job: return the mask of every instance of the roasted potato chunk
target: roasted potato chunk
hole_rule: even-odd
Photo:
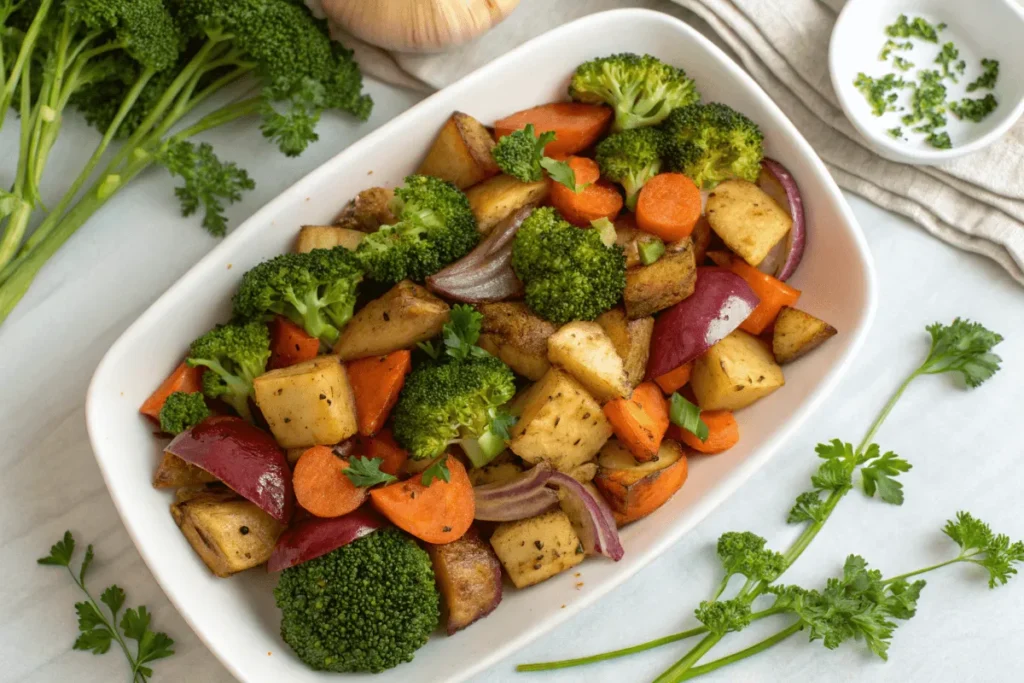
[[[792,226],[792,220],[788,213],[757,185],[741,179],[731,179],[721,183],[709,194],[706,209],[707,220],[714,231],[730,249],[752,266],[758,266],[775,245],[788,233]]]
[[[502,575],[500,562],[489,544],[481,540],[475,530],[471,530],[454,542],[441,545],[427,544],[426,549],[432,560],[437,586],[442,596],[447,635],[451,635],[491,613],[502,600]]]
[[[392,189],[380,187],[373,187],[359,192],[344,208],[335,221],[338,227],[365,232],[374,232],[382,225],[391,225],[397,220],[390,208],[394,193]]]
[[[648,515],[669,500],[684,484],[688,473],[687,460],[682,448],[678,443],[668,439],[663,440],[657,456],[651,461],[639,463],[618,440],[612,439],[604,447],[598,457],[599,468],[594,483],[611,507],[617,522],[620,526]]]
[[[634,388],[642,382],[645,376],[655,318],[651,317],[629,320],[622,308],[614,308],[597,317],[597,322],[612,342],[617,353],[622,359],[628,382]]]
[[[694,247],[694,257],[695,263],[699,266],[704,264],[707,252],[711,243],[712,232],[706,216],[702,215],[695,225],[690,237]]]
[[[639,246],[644,243],[658,241],[657,237],[638,229],[632,213],[623,212],[614,223],[616,231],[616,244],[623,249],[626,259],[626,269],[642,266],[642,262],[639,255]]]
[[[598,465],[594,462],[587,462],[577,466],[568,474],[581,483],[585,484],[591,482],[594,478],[598,470]]]
[[[286,528],[253,503],[232,493],[230,498],[220,493],[197,493],[185,500],[171,505],[172,517],[196,552],[214,574],[222,578],[265,563],[269,558],[280,535]]]
[[[381,297],[372,301],[356,313],[343,329],[333,350],[344,362],[371,356],[382,356],[397,350],[413,347],[416,343],[430,339],[438,335],[449,317],[449,305],[420,286],[408,280],[399,283]]]
[[[255,399],[277,442],[285,449],[310,447],[316,445],[333,445],[355,434],[357,430],[355,403],[345,368],[337,356],[322,356],[315,359],[265,373],[254,380]]]
[[[837,333],[836,329],[827,323],[799,309],[785,306],[781,310],[775,321],[772,345],[773,353],[777,362],[783,365],[796,360],[819,346]]]
[[[770,394],[785,384],[784,376],[772,353],[761,340],[741,330],[735,330],[694,361],[690,384],[702,410],[739,410]]]
[[[641,266],[628,269],[626,273],[626,285],[623,295],[623,299],[627,316],[631,319],[645,318],[674,305],[692,294],[696,284],[696,265],[692,240],[686,239],[666,244],[666,252],[659,260],[648,266]]]
[[[317,249],[329,249],[340,246],[353,251],[357,248],[366,233],[356,230],[334,226],[307,225],[301,228],[296,242],[295,251],[299,253],[305,253]]]
[[[572,526],[568,516],[559,508],[535,517],[499,524],[490,539],[491,545],[512,581],[518,589],[539,583],[582,562],[585,556],[582,545]]]
[[[496,143],[486,127],[474,118],[461,112],[454,112],[445,124],[417,171],[418,174],[431,175],[451,182],[460,189],[465,189],[501,172],[490,153]]]
[[[513,177],[502,174],[488,179],[468,189],[466,195],[477,221],[478,230],[486,235],[497,225],[523,207],[539,204],[548,197],[549,185],[546,179],[531,183],[524,183]]]
[[[467,470],[470,480],[474,487],[494,483],[502,483],[512,480],[523,472],[524,468],[521,461],[507,452],[499,456],[486,466]]]
[[[153,478],[153,487],[158,489],[188,487],[217,481],[216,477],[170,453],[164,452]]]
[[[554,469],[570,474],[579,466],[591,460],[611,435],[612,431],[599,403],[573,378],[561,370],[551,369],[545,376],[515,399],[510,411],[520,418],[510,433],[509,447],[519,457],[532,464],[546,460]]]
[[[618,398],[628,398],[632,392],[632,387],[627,380],[622,361],[611,340],[597,322],[577,321],[565,325],[548,339],[548,357],[552,364],[562,368],[580,382],[591,395],[602,403]]]
[[[532,380],[538,380],[550,369],[547,341],[558,329],[556,325],[534,314],[521,302],[501,302],[477,305],[477,309],[484,317],[478,342],[480,346],[503,361],[516,373]]]

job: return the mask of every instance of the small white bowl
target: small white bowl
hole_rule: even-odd
[[[836,21],[830,40],[829,65],[833,86],[846,116],[877,153],[896,162],[932,165],[976,151],[992,143],[1006,132],[1024,112],[1024,11],[1012,0],[848,0]],[[915,38],[913,51],[894,51],[916,65],[906,73],[912,77],[923,68],[939,68],[932,61],[943,43],[953,41],[968,64],[957,85],[946,81],[949,102],[964,97],[982,97],[991,91],[998,100],[998,107],[980,123],[961,121],[950,114],[946,129],[953,141],[952,149],[937,149],[927,144],[923,134],[909,132],[909,126],[903,126],[906,140],[893,139],[886,130],[903,124],[898,120],[904,112],[890,112],[880,117],[875,115],[863,94],[853,85],[859,71],[875,77],[890,73],[902,74],[888,61],[882,62],[878,57],[886,40],[885,27],[895,22],[900,13],[911,19],[919,15],[935,25],[944,22],[948,27],[939,34],[939,42],[935,46]],[[995,89],[964,93],[964,87],[981,73],[980,61],[983,57],[998,60],[1000,70]],[[902,104],[910,96],[908,89],[900,92]]]

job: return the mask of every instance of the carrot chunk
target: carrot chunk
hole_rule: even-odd
[[[271,356],[268,363],[268,369],[272,370],[286,367],[314,359],[319,352],[320,340],[311,336],[301,327],[284,317],[276,316],[270,324],[271,344]]]
[[[602,218],[614,220],[622,209],[623,199],[618,190],[610,184],[599,180],[600,171],[596,162],[591,159],[583,157],[569,157],[567,162],[574,172],[577,186],[587,186],[578,193],[562,184],[551,181],[550,201],[566,220],[579,227],[589,228],[592,221]]]
[[[424,486],[419,476],[369,491],[371,502],[380,513],[395,525],[412,535],[428,543],[441,544],[452,542],[464,535],[472,524],[475,512],[475,501],[473,488],[465,469],[458,459],[449,455],[446,462],[450,475],[450,482],[434,478],[428,486]]]
[[[186,362],[182,362],[174,370],[146,400],[140,407],[140,413],[158,422],[161,409],[169,396],[174,392],[194,393],[202,390],[201,379],[204,367],[190,367]]]
[[[372,436],[381,429],[398,399],[406,376],[411,369],[411,352],[403,349],[384,356],[370,357],[347,363],[347,374],[355,399],[358,429],[359,433],[364,436]]]
[[[348,461],[337,456],[329,446],[314,446],[304,452],[297,462],[293,472],[293,487],[297,501],[301,507],[317,517],[338,517],[357,509],[366,499],[366,489],[358,487],[343,473],[349,466]]]
[[[545,132],[552,131],[556,134],[556,138],[545,147],[545,154],[549,156],[574,154],[592,145],[607,128],[612,116],[612,109],[603,106],[571,102],[557,102],[538,106],[515,113],[496,122],[494,128],[496,139],[533,124],[537,136]]]
[[[738,424],[732,412],[728,410],[701,411],[701,419],[707,426],[709,431],[708,438],[702,441],[694,434],[675,425],[671,426],[668,433],[670,437],[680,441],[699,453],[708,454],[715,454],[723,452],[735,446],[739,440],[739,431]]]
[[[694,362],[690,361],[654,379],[654,380],[665,394],[671,394],[679,390],[689,382]]]
[[[760,303],[739,327],[750,334],[759,335],[774,322],[782,308],[786,306],[794,307],[800,296],[800,291],[746,263],[743,259],[730,257],[727,267],[745,280],[760,299]]]
[[[617,438],[630,452],[637,461],[646,462],[656,457],[669,424],[668,407],[660,389],[653,382],[645,382],[636,387],[630,399],[615,399],[604,406],[603,411],[608,419]]]
[[[361,450],[365,457],[372,459],[379,458],[382,462],[379,469],[383,472],[396,476],[402,471],[408,459],[408,453],[397,444],[392,435],[390,429],[384,428],[372,437],[361,437],[359,441]]]
[[[636,218],[638,227],[642,230],[655,235],[668,242],[684,239],[690,235],[701,215],[701,200],[700,191],[691,179],[680,173],[661,173],[650,179],[642,188],[636,206]]]

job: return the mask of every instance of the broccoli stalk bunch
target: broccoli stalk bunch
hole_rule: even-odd
[[[440,620],[440,601],[430,557],[416,542],[394,527],[388,527],[356,540],[327,554],[283,570],[274,591],[276,603],[282,614],[281,635],[302,661],[315,670],[337,672],[380,672],[412,660],[415,652],[426,643]]]
[[[270,338],[266,325],[260,321],[247,323],[220,325],[195,340],[191,345],[186,361],[191,367],[202,366],[207,368],[202,377],[203,392],[207,398],[222,400],[234,408],[240,416],[251,422],[253,418],[248,402],[253,393],[253,380],[264,372],[270,356]]]
[[[469,306],[456,305],[451,312],[451,320],[443,329],[445,351],[443,355],[431,344],[425,345],[424,350],[435,359],[416,368],[407,378],[394,411],[393,434],[414,459],[437,458],[452,444],[458,444],[476,467],[484,466],[505,449],[505,440],[509,438],[508,430],[516,421],[502,408],[515,394],[514,374],[504,363],[475,345],[480,333],[482,315]]]
[[[390,210],[398,218],[395,224],[382,227],[364,238],[356,252],[368,275],[377,282],[394,283],[406,279],[421,281],[468,253],[479,241],[476,220],[465,195],[450,183],[435,177],[422,175],[410,175],[397,190]]]
[[[330,249],[315,249],[307,253],[294,253],[284,254],[259,264],[244,275],[241,285],[234,298],[234,314],[243,319],[259,319],[275,314],[284,315],[311,335],[331,346],[337,340],[341,329],[353,315],[356,299],[357,287],[364,275],[354,254],[343,246]]]
[[[615,110],[613,130],[618,131],[660,124],[674,109],[696,103],[700,98],[694,83],[683,70],[664,63],[652,56],[623,53],[588,61],[578,66],[570,82],[569,95],[576,101],[595,104],[607,104]]]
[[[159,419],[161,431],[168,434],[176,435],[190,429],[203,420],[211,415],[202,393],[173,392],[167,398],[159,414]]]
[[[625,288],[625,257],[622,249],[616,245],[606,246],[598,229],[579,229],[561,218],[552,207],[544,207],[533,211],[522,224],[513,244],[512,265],[516,275],[524,282],[527,306],[539,316],[561,325],[574,320],[592,320],[618,303]]]
[[[661,126],[664,133],[664,158],[669,168],[687,174],[700,188],[709,189],[727,179],[736,177],[755,182],[760,172],[763,155],[763,135],[755,123],[742,114],[723,104],[712,103],[691,106],[673,111]]]
[[[661,156],[663,144],[663,134],[653,127],[628,130],[610,135],[597,145],[595,152],[595,159],[599,165],[603,176],[620,184],[625,190],[627,207],[631,210],[635,210],[639,193],[645,183],[660,172],[662,164]]]

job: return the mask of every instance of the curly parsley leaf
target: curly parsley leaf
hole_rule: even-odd
[[[903,485],[893,477],[908,471],[913,467],[910,463],[890,451],[880,455],[878,445],[872,444],[867,450],[867,456],[860,470],[864,492],[868,497],[873,497],[876,491],[884,502],[901,506],[904,500]]]
[[[383,458],[370,458],[363,456],[350,458],[348,467],[343,471],[346,477],[357,487],[366,488],[395,481],[396,477],[379,469],[383,462]]]
[[[774,581],[785,570],[785,560],[781,554],[766,547],[767,543],[766,539],[750,532],[727,532],[720,537],[717,544],[717,553],[726,572],[726,580],[736,574],[740,574],[752,580],[759,580],[768,583]]]
[[[821,499],[819,490],[815,490],[802,493],[797,498],[787,517],[787,523],[793,524],[805,522],[820,522],[824,520],[827,514],[824,501]]]
[[[711,632],[720,636],[728,632],[740,631],[751,623],[751,610],[749,604],[737,599],[723,601],[703,601],[695,611],[696,618]]]
[[[1011,542],[1008,536],[1001,534],[994,534],[989,525],[966,512],[961,511],[956,514],[956,519],[948,521],[942,531],[960,547],[961,551],[957,559],[973,563],[985,568],[989,574],[989,587],[994,588],[1007,582],[1017,571],[1015,565],[1024,562],[1024,541]]]
[[[450,314],[450,321],[443,326],[443,338],[447,355],[457,360],[463,360],[472,356],[479,357],[488,355],[485,350],[476,345],[481,331],[483,316],[471,306],[463,304],[458,304],[453,307]]]
[[[990,350],[1003,341],[1003,336],[990,331],[980,324],[958,318],[949,325],[934,323],[926,328],[931,337],[931,347],[928,357],[919,369],[919,374],[940,374],[950,372],[960,373],[968,387],[975,389],[995,374],[1000,368],[1001,358]]]
[[[445,482],[450,482],[451,475],[447,466],[446,457],[443,456],[432,464],[423,472],[421,480],[422,485],[426,486],[430,486],[435,479]]]
[[[281,152],[287,156],[292,157],[301,155],[309,145],[319,139],[316,129],[322,113],[326,107],[326,91],[323,84],[307,77],[293,93],[278,93],[271,89],[271,98],[265,98],[261,108],[261,129],[263,136],[277,144]],[[274,100],[285,102],[283,106]]]

